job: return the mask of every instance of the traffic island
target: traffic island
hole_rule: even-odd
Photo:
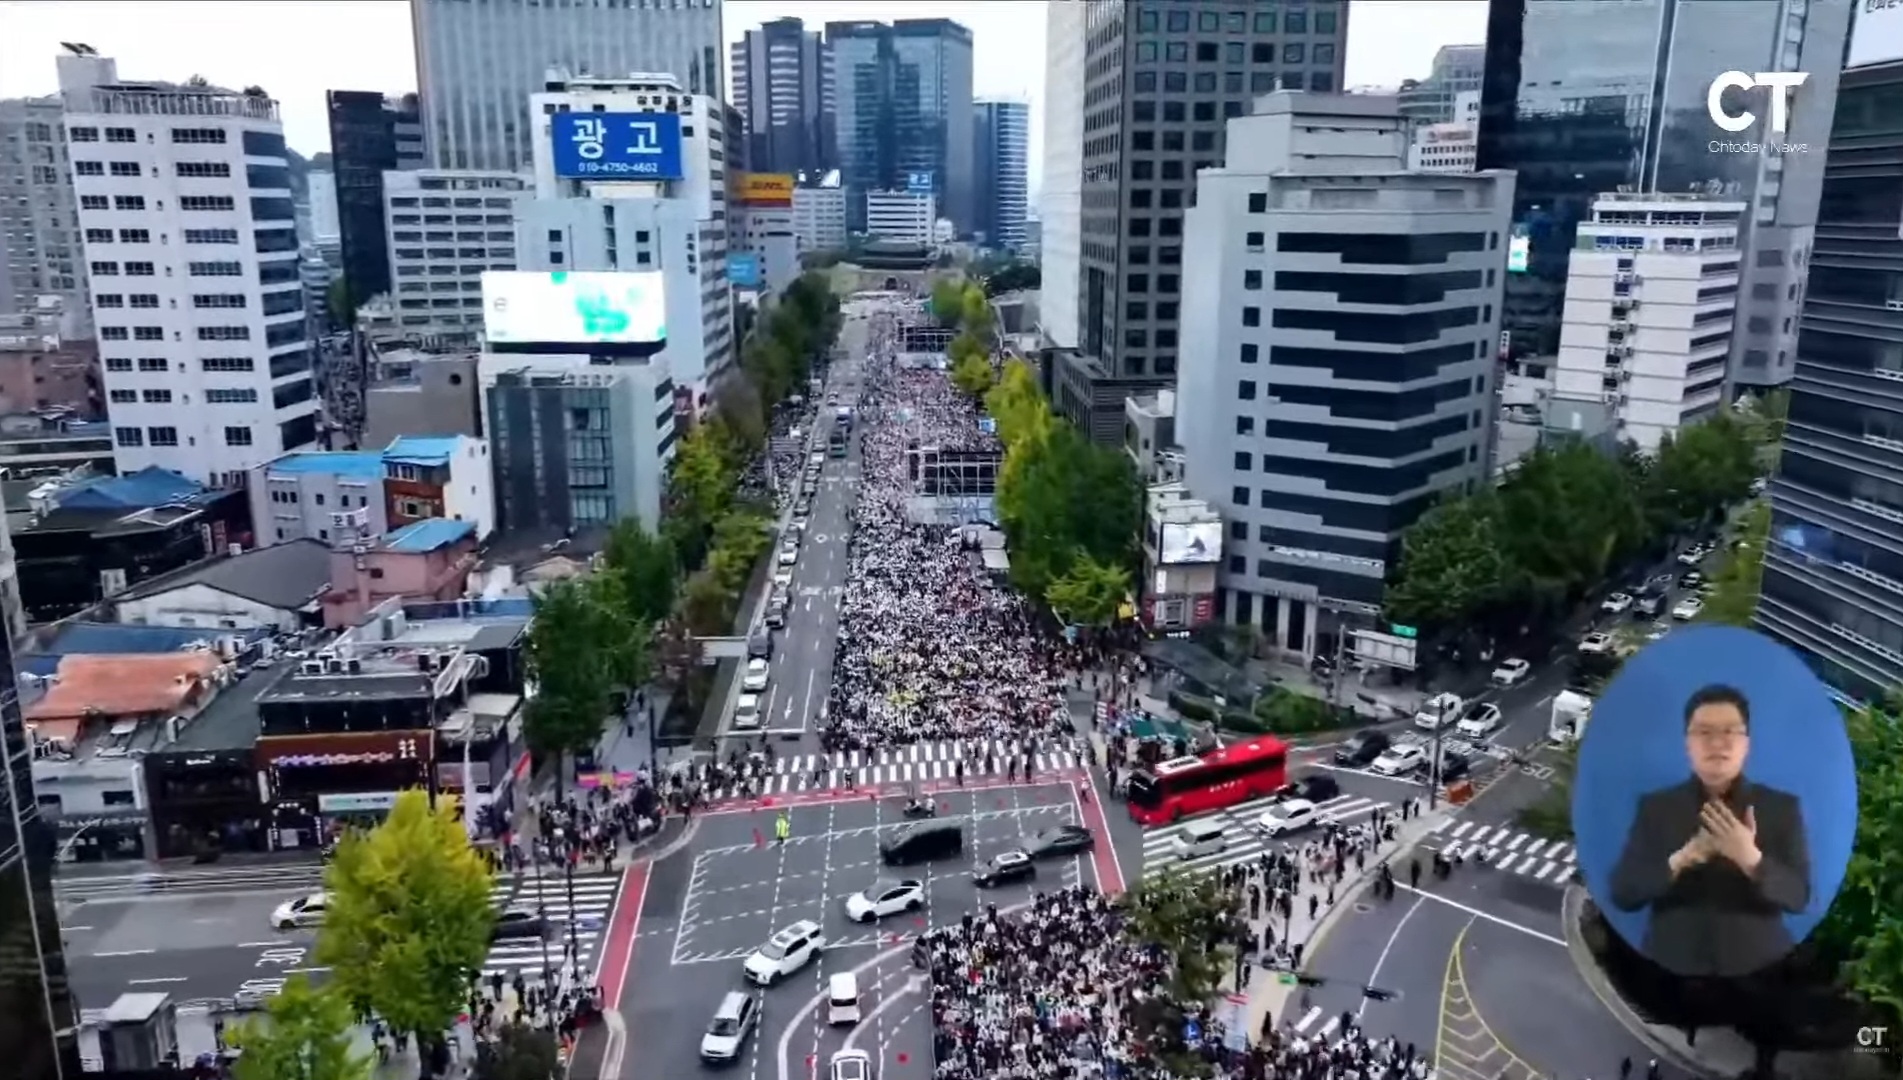
[[[1611,1015],[1660,1059],[1692,1076],[1715,1080],[1754,1078],[1785,1080],[1874,1080],[1896,1073],[1895,1049],[1875,1053],[1859,1045],[1859,1032],[1877,1024],[1832,984],[1830,975],[1803,949],[1775,968],[1741,979],[1687,979],[1667,973],[1624,942],[1601,915],[1581,885],[1571,885],[1563,896],[1561,918],[1568,954],[1585,983]]]

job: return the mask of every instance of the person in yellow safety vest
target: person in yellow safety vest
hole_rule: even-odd
[[[784,812],[777,816],[775,824],[775,834],[777,842],[783,844],[787,841],[790,835],[790,819]]]

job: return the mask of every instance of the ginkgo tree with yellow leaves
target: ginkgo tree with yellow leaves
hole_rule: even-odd
[[[459,814],[448,803],[433,806],[426,792],[414,789],[400,793],[386,819],[374,829],[349,832],[340,843],[325,876],[327,898],[324,922],[317,939],[317,961],[330,969],[330,983],[355,1009],[376,1014],[394,1031],[411,1033],[422,1046],[437,1041],[463,1008],[471,975],[479,970],[490,947],[495,913],[491,897],[493,878],[488,862],[472,847]]]

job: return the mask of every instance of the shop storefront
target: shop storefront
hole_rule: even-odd
[[[430,731],[276,737],[260,740],[258,748],[272,796],[270,823],[273,845],[282,849],[323,847],[348,827],[374,825],[386,815],[402,791],[412,788],[431,790],[434,750]]]
[[[147,820],[143,814],[135,813],[61,816],[52,821],[56,832],[56,851],[60,861],[88,863],[127,860],[141,860],[145,857]]]
[[[165,752],[148,755],[144,763],[155,845],[159,857],[209,859],[225,853],[263,852],[271,850],[259,777],[254,758],[249,749],[206,752]]]

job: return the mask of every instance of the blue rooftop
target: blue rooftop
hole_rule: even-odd
[[[384,461],[393,463],[427,465],[446,465],[458,450],[460,439],[454,436],[401,436],[394,440],[381,456]]]
[[[96,478],[76,485],[57,496],[58,505],[63,509],[88,510],[140,510],[178,503],[199,504],[210,501],[219,494],[176,472],[155,466],[125,476]]]
[[[448,519],[428,519],[412,523],[389,533],[383,539],[383,549],[408,553],[426,553],[460,541],[474,534],[474,523]]]
[[[287,454],[265,465],[266,474],[329,474],[357,479],[378,479],[384,475],[382,456],[374,451],[309,451]]]
[[[250,642],[269,636],[269,631],[181,627],[108,623],[78,622],[57,626],[50,635],[27,652],[15,655],[20,671],[43,676],[57,673],[60,659],[66,655],[125,655],[169,653],[178,651],[195,642],[235,636]]]

